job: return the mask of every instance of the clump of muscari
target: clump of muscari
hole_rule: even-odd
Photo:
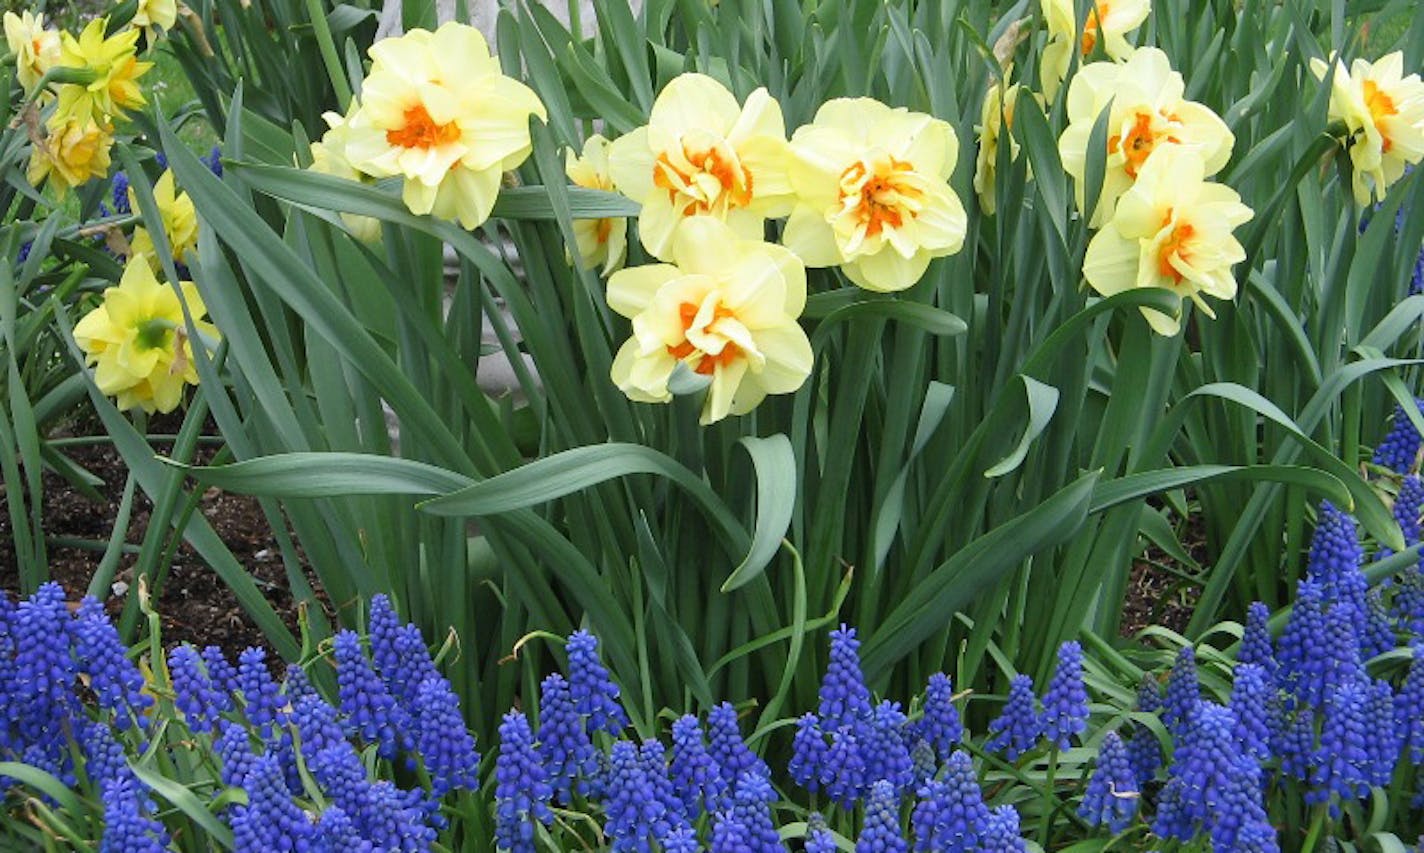
[[[191,767],[181,784],[204,808],[203,797],[231,832],[237,850],[376,850],[412,853],[431,850],[445,821],[441,811],[445,794],[477,789],[479,757],[448,682],[438,674],[423,643],[411,646],[411,625],[372,642],[378,659],[399,661],[427,676],[414,693],[415,714],[371,696],[385,696],[382,675],[367,664],[363,638],[351,631],[339,633],[332,652],[341,689],[335,705],[322,698],[305,669],[293,666],[279,683],[261,649],[244,650],[235,666],[213,647],[200,651],[186,644],[142,658],[125,647],[99,601],[88,597],[71,609],[60,586],[49,582],[17,605],[0,595],[0,760],[27,764],[87,794],[95,802],[100,851],[166,851],[176,834],[159,819],[165,812],[183,816],[144,780],[169,768]],[[372,774],[362,752],[368,743],[394,759]],[[393,619],[389,600],[377,596],[372,608]],[[30,779],[0,778],[0,794]],[[405,637],[401,649],[381,648],[385,639]],[[325,656],[307,664],[313,671],[329,666]],[[532,799],[543,791],[534,783]]]

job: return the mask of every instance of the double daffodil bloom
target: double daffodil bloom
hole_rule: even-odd
[[[184,263],[188,256],[196,251],[198,224],[194,205],[188,195],[177,191],[172,170],[167,170],[153,186],[154,199],[157,204],[163,230],[173,257],[178,263]],[[130,245],[132,255],[144,255],[158,268],[158,262],[152,238],[144,227],[136,227]],[[139,207],[136,194],[130,186],[129,193],[130,210],[138,211]]]
[[[1100,44],[1110,60],[1124,60],[1132,54],[1133,48],[1126,38],[1127,34],[1144,23],[1150,12],[1150,0],[1096,0],[1088,12],[1080,39],[1078,38],[1074,0],[1041,0],[1041,7],[1050,37],[1041,57],[1040,71],[1042,88],[1047,98],[1054,98],[1062,81],[1066,77],[1074,48],[1085,61]]]
[[[1166,54],[1155,48],[1141,48],[1124,63],[1092,63],[1079,70],[1069,89],[1067,107],[1069,125],[1058,141],[1063,168],[1074,178],[1078,208],[1084,207],[1087,148],[1092,129],[1100,114],[1112,104],[1108,120],[1107,154],[1103,183],[1090,226],[1099,227],[1111,218],[1118,198],[1133,184],[1146,160],[1157,148],[1170,145],[1190,148],[1197,153],[1208,177],[1227,165],[1235,139],[1219,116],[1201,104],[1184,99],[1184,81],[1171,67]]]
[[[1006,131],[1011,131],[1018,99],[1026,89],[1019,85],[1004,86],[994,83],[989,88],[982,107],[980,124],[976,129],[979,133],[979,145],[973,184],[982,212],[987,215],[993,215],[996,211],[996,182],[1000,140],[1006,140],[1010,148],[1010,160],[1017,160],[1020,144]],[[1030,92],[1030,97],[1039,98],[1036,94]]]
[[[95,368],[94,379],[102,394],[115,397],[121,411],[139,407],[148,412],[170,412],[179,405],[185,384],[197,384],[199,380],[193,361],[193,351],[176,289],[157,280],[146,257],[135,255],[129,259],[119,284],[104,291],[102,304],[82,318],[74,330],[75,341],[85,353],[87,363]],[[217,329],[202,319],[207,312],[193,282],[184,281],[178,286],[205,346],[219,340]]]
[[[631,319],[633,334],[614,357],[611,378],[632,401],[670,402],[668,383],[679,364],[710,380],[700,419],[703,425],[752,410],[766,395],[789,393],[803,385],[812,367],[812,346],[797,321],[806,301],[805,268],[795,255],[780,246],[740,238],[728,225],[713,217],[699,216],[682,222],[671,251],[673,262],[616,271],[608,281],[607,302],[611,309]]]
[[[357,170],[350,162],[347,155],[347,146],[350,133],[349,120],[360,108],[359,101],[353,97],[346,116],[330,111],[323,114],[323,119],[328,123],[328,129],[319,141],[310,144],[311,164],[310,171],[359,182],[370,181],[369,177]],[[339,215],[351,235],[362,242],[372,242],[379,240],[382,232],[380,220],[373,217],[356,215],[344,212]]]
[[[692,216],[713,216],[725,222],[736,234],[749,239],[762,237],[764,219],[787,215],[793,202],[787,177],[785,128],[780,106],[763,88],[753,92],[742,107],[722,84],[705,75],[686,73],[674,79],[661,91],[652,108],[648,124],[614,141],[609,149],[609,169],[618,191],[643,205],[638,224],[642,244],[653,257],[669,260],[681,225]]]
[[[45,73],[60,61],[61,39],[58,31],[45,28],[40,16],[27,11],[22,13],[6,12],[3,17],[3,26],[7,46],[15,61],[18,81],[26,93],[31,92]]]
[[[1403,54],[1395,51],[1374,63],[1357,58],[1347,70],[1336,56],[1330,61],[1336,65],[1329,106],[1329,120],[1344,122],[1349,135],[1348,148],[1353,167],[1352,187],[1356,200],[1362,205],[1381,200],[1391,185],[1400,179],[1407,164],[1417,164],[1424,156],[1424,84],[1418,74],[1403,75]],[[1326,62],[1313,58],[1310,68],[1323,81],[1330,67]]]
[[[1231,231],[1252,218],[1253,210],[1241,203],[1238,194],[1227,186],[1205,181],[1206,169],[1197,151],[1177,146],[1163,146],[1145,161],[1135,184],[1121,197],[1111,220],[1091,239],[1084,261],[1084,275],[1092,289],[1105,296],[1140,287],[1165,288],[1196,303],[1206,315],[1215,317],[1202,295],[1228,300],[1234,297],[1237,288],[1231,267],[1245,258],[1244,250]],[[1174,336],[1179,330],[1179,319],[1144,307],[1142,312],[1155,332]]]
[[[855,284],[873,291],[900,291],[918,282],[933,258],[954,254],[962,248],[967,226],[965,209],[947,182],[957,160],[957,139],[949,124],[932,116],[889,107],[869,98],[830,100],[819,109],[812,123],[797,130],[791,141],[791,181],[799,200],[787,223],[782,241],[810,267],[839,266]]]
[[[140,108],[146,103],[137,80],[153,66],[153,62],[140,62],[136,56],[136,43],[141,31],[132,28],[105,38],[106,18],[98,18],[86,25],[77,38],[66,31],[61,37],[60,66],[91,71],[95,77],[87,84],[68,84],[61,88],[58,111],[78,114],[90,113],[97,118],[122,117],[126,110]]]
[[[581,263],[590,266],[601,265],[603,274],[607,275],[621,267],[625,260],[627,244],[627,220],[623,218],[603,218],[599,219],[575,219],[572,225]],[[613,184],[609,169],[608,151],[610,142],[598,133],[585,140],[580,157],[569,150],[566,155],[566,174],[575,185],[589,189],[612,190]]]
[[[36,187],[47,178],[61,196],[72,188],[80,186],[93,178],[107,175],[110,165],[110,151],[113,141],[113,127],[99,117],[83,114],[71,115],[57,110],[46,124],[46,136],[33,144],[26,178]]]
[[[450,21],[433,32],[416,28],[397,38],[386,39],[370,47],[373,65],[361,89],[361,108],[350,118],[345,156],[356,169],[374,177],[400,176],[404,179],[403,200],[412,212],[457,220],[466,228],[475,228],[489,217],[497,196],[502,174],[523,162],[532,149],[528,123],[531,115],[547,119],[545,108],[531,89],[503,74],[478,29]]]

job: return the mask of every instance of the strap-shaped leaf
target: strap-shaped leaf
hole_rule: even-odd
[[[1077,532],[1087,516],[1099,472],[1092,472],[1074,481],[1036,507],[967,544],[946,561],[938,566],[894,609],[867,643],[862,655],[864,670],[873,673],[884,673],[927,638],[945,627],[953,614],[971,601],[981,590],[998,582],[1002,576],[1030,555],[1063,542]]]
[[[757,486],[756,520],[751,546],[743,562],[734,570],[721,587],[723,592],[731,591],[751,581],[763,571],[779,549],[791,522],[796,496],[796,461],[790,442],[785,435],[778,434],[767,438],[746,437],[740,442],[750,455],[756,472]]]
[[[1019,443],[1013,452],[984,472],[985,478],[996,478],[1012,472],[1022,464],[1033,442],[1047,426],[1057,408],[1060,392],[1055,388],[1025,375],[1019,376],[1024,383],[1029,413],[1029,422]]]
[[[404,494],[413,495],[441,495],[473,485],[477,481],[452,471],[422,462],[371,454],[314,452],[291,452],[217,466],[189,466],[163,460],[183,469],[201,483],[235,493],[285,498],[318,498],[357,495]]]

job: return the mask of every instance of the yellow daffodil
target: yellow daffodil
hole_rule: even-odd
[[[798,199],[786,226],[782,241],[810,267],[839,266],[855,284],[873,291],[899,291],[919,281],[932,259],[960,251],[966,232],[966,211],[947,182],[957,160],[957,140],[951,125],[927,115],[889,107],[869,98],[830,100],[819,109],[812,124],[798,129],[791,141],[790,177]]]
[[[312,162],[309,168],[315,172],[360,182],[369,181],[369,177],[354,168],[347,157],[346,149],[350,132],[349,121],[359,108],[359,102],[353,98],[346,117],[333,111],[322,114],[329,127],[319,142],[310,143]],[[373,242],[381,238],[381,221],[372,217],[341,213],[341,219],[353,237],[364,242]]]
[[[1205,181],[1206,168],[1198,152],[1180,146],[1163,146],[1153,153],[1143,165],[1135,184],[1121,198],[1112,219],[1091,239],[1084,261],[1084,275],[1091,288],[1105,296],[1139,287],[1163,287],[1196,303],[1209,317],[1214,315],[1202,295],[1231,300],[1237,290],[1231,267],[1245,258],[1243,248],[1232,235],[1234,228],[1252,219],[1253,213],[1230,187]],[[1154,330],[1163,335],[1175,335],[1180,327],[1178,319],[1148,308],[1142,312]]]
[[[22,13],[6,12],[2,18],[7,47],[15,59],[18,81],[26,92],[30,92],[48,70],[60,61],[61,39],[58,31],[45,28],[40,16],[27,11]]]
[[[95,367],[94,380],[102,393],[116,398],[121,411],[138,407],[147,412],[171,412],[180,402],[185,384],[197,384],[199,380],[178,295],[174,288],[157,280],[145,256],[130,257],[119,284],[104,291],[102,304],[82,318],[74,330],[75,341],[85,353],[87,363]],[[211,346],[220,337],[212,324],[201,321],[207,311],[193,283],[185,280],[178,287],[205,345]]]
[[[1417,164],[1424,156],[1424,85],[1418,73],[1403,75],[1403,54],[1395,51],[1374,63],[1357,58],[1347,70],[1338,58],[1332,57],[1332,63],[1339,63],[1333,76],[1329,112],[1329,120],[1343,122],[1349,134],[1348,149],[1354,169],[1352,184],[1355,198],[1362,205],[1383,199],[1388,188],[1402,176],[1406,164]],[[1323,80],[1330,68],[1326,62],[1314,58],[1310,67]]]
[[[611,373],[613,381],[635,402],[668,402],[672,397],[667,385],[679,363],[710,381],[701,417],[703,425],[752,410],[768,394],[791,393],[804,383],[812,367],[812,347],[797,321],[806,301],[805,267],[793,253],[779,246],[739,237],[731,227],[712,216],[699,216],[682,222],[671,250],[673,262],[621,270],[608,279],[608,307],[632,320],[633,335],[616,354]]]
[[[787,215],[793,202],[787,177],[785,128],[780,106],[763,88],[753,92],[742,107],[722,84],[705,75],[685,73],[671,81],[656,98],[647,124],[612,142],[609,152],[609,167],[616,189],[644,206],[638,220],[642,245],[656,258],[670,260],[680,226],[690,217],[708,215],[725,221],[737,235],[749,239],[762,237],[764,219]]]
[[[999,146],[1002,139],[1006,139],[1010,147],[1010,160],[1017,160],[1020,145],[1007,131],[1011,131],[1018,99],[1026,89],[1018,85],[1002,86],[996,83],[990,86],[982,108],[980,125],[976,129],[980,134],[976,169],[973,183],[982,211],[987,215],[994,215],[996,206],[995,185]],[[1039,98],[1036,94],[1030,92],[1030,97]]]
[[[87,70],[96,75],[88,85],[68,84],[61,89],[59,111],[77,114],[91,112],[98,118],[123,116],[126,110],[139,108],[146,103],[137,80],[152,67],[153,62],[141,62],[136,57],[135,46],[140,33],[134,29],[125,30],[105,39],[106,18],[90,21],[77,37],[63,32],[59,66]]]
[[[178,3],[174,0],[139,0],[137,8],[131,22],[132,26],[143,29],[148,33],[151,45],[155,30],[168,31],[176,25],[178,10]]]
[[[89,115],[70,115],[56,111],[46,124],[46,136],[33,144],[27,174],[29,182],[37,187],[47,178],[61,195],[95,177],[104,177],[110,168],[110,151],[113,141],[113,128],[109,124]]]
[[[1126,38],[1127,34],[1143,24],[1150,12],[1150,0],[1097,0],[1087,14],[1082,33],[1078,38],[1074,0],[1041,0],[1042,13],[1049,33],[1049,40],[1043,51],[1040,64],[1041,84],[1046,98],[1053,99],[1068,71],[1074,47],[1085,61],[1100,46],[1110,59],[1121,61],[1132,55],[1133,48]]]
[[[170,250],[175,261],[183,263],[189,254],[196,251],[198,224],[194,205],[186,193],[177,192],[172,171],[166,171],[153,186],[154,199],[158,207],[162,225]],[[141,254],[149,258],[154,264],[158,264],[152,239],[144,227],[136,227],[130,245],[132,254]],[[130,210],[138,211],[139,207],[136,194],[131,186],[129,190]]]
[[[532,150],[528,124],[531,114],[546,119],[545,108],[531,89],[503,75],[484,38],[476,28],[451,21],[433,32],[417,29],[372,45],[373,66],[362,87],[360,109],[350,118],[345,155],[355,168],[374,177],[401,176],[404,180],[403,200],[411,212],[458,220],[467,229],[485,222],[493,208],[503,172],[519,165]]]
[[[589,266],[600,265],[605,276],[623,266],[627,245],[627,220],[623,218],[574,219],[573,228],[581,263]],[[584,142],[581,157],[568,150],[566,157],[566,174],[575,185],[591,189],[612,190],[613,186],[608,164],[609,140],[595,133]]]
[[[1069,125],[1058,141],[1063,167],[1075,180],[1077,204],[1084,207],[1087,148],[1092,129],[1103,110],[1112,105],[1108,120],[1107,153],[1103,183],[1090,225],[1097,228],[1112,217],[1116,200],[1133,184],[1147,158],[1156,148],[1171,145],[1192,148],[1199,156],[1207,176],[1215,174],[1229,161],[1235,138],[1218,115],[1201,104],[1183,99],[1184,85],[1181,75],[1171,69],[1167,55],[1155,48],[1141,48],[1124,63],[1092,63],[1079,70],[1069,89],[1067,107]]]

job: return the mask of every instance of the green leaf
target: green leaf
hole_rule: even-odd
[[[1214,481],[1271,481],[1301,486],[1343,506],[1351,506],[1354,500],[1350,491],[1338,477],[1314,468],[1286,465],[1256,465],[1240,466],[1218,465],[1195,465],[1133,474],[1101,483],[1095,489],[1089,511],[1096,512],[1153,494]]]
[[[1065,541],[1078,531],[1086,518],[1099,471],[1080,477],[1034,508],[969,543],[928,574],[885,619],[867,643],[862,653],[863,668],[870,673],[888,673],[895,663],[916,649],[920,643],[944,628],[953,613],[966,605],[987,586],[996,582],[1032,554]]]
[[[985,471],[983,476],[990,479],[1002,476],[1016,470],[1026,457],[1033,441],[1043,432],[1056,410],[1059,398],[1059,391],[1055,388],[1025,375],[1020,375],[1025,387],[1029,412],[1029,423],[1016,449],[1006,457]]]
[[[85,810],[76,794],[63,782],[47,772],[28,764],[12,762],[0,762],[0,778],[12,779],[39,792],[44,794],[59,804],[65,813],[76,816],[84,814]]]
[[[229,850],[234,848],[233,832],[215,816],[192,791],[177,781],[167,778],[163,773],[142,764],[135,763],[130,766],[137,777],[149,788],[169,802],[197,824],[214,840]]]
[[[854,320],[874,317],[895,320],[934,335],[951,336],[963,334],[968,327],[964,320],[951,312],[926,304],[896,299],[872,298],[838,307],[826,314],[811,336],[813,349],[819,351],[829,340],[830,335],[838,324]],[[824,297],[832,294],[817,294]]]
[[[318,498],[351,495],[441,495],[474,485],[476,480],[440,467],[416,461],[370,454],[330,452],[293,452],[267,456],[230,464],[213,466],[181,465],[166,459],[161,460],[182,469],[201,483],[235,493],[284,498]]]
[[[721,588],[724,593],[739,588],[759,575],[775,556],[789,527],[796,502],[797,482],[796,460],[790,442],[785,435],[778,434],[767,438],[745,437],[739,443],[749,452],[756,472],[757,488],[757,511],[752,543],[745,559],[728,577]]]

